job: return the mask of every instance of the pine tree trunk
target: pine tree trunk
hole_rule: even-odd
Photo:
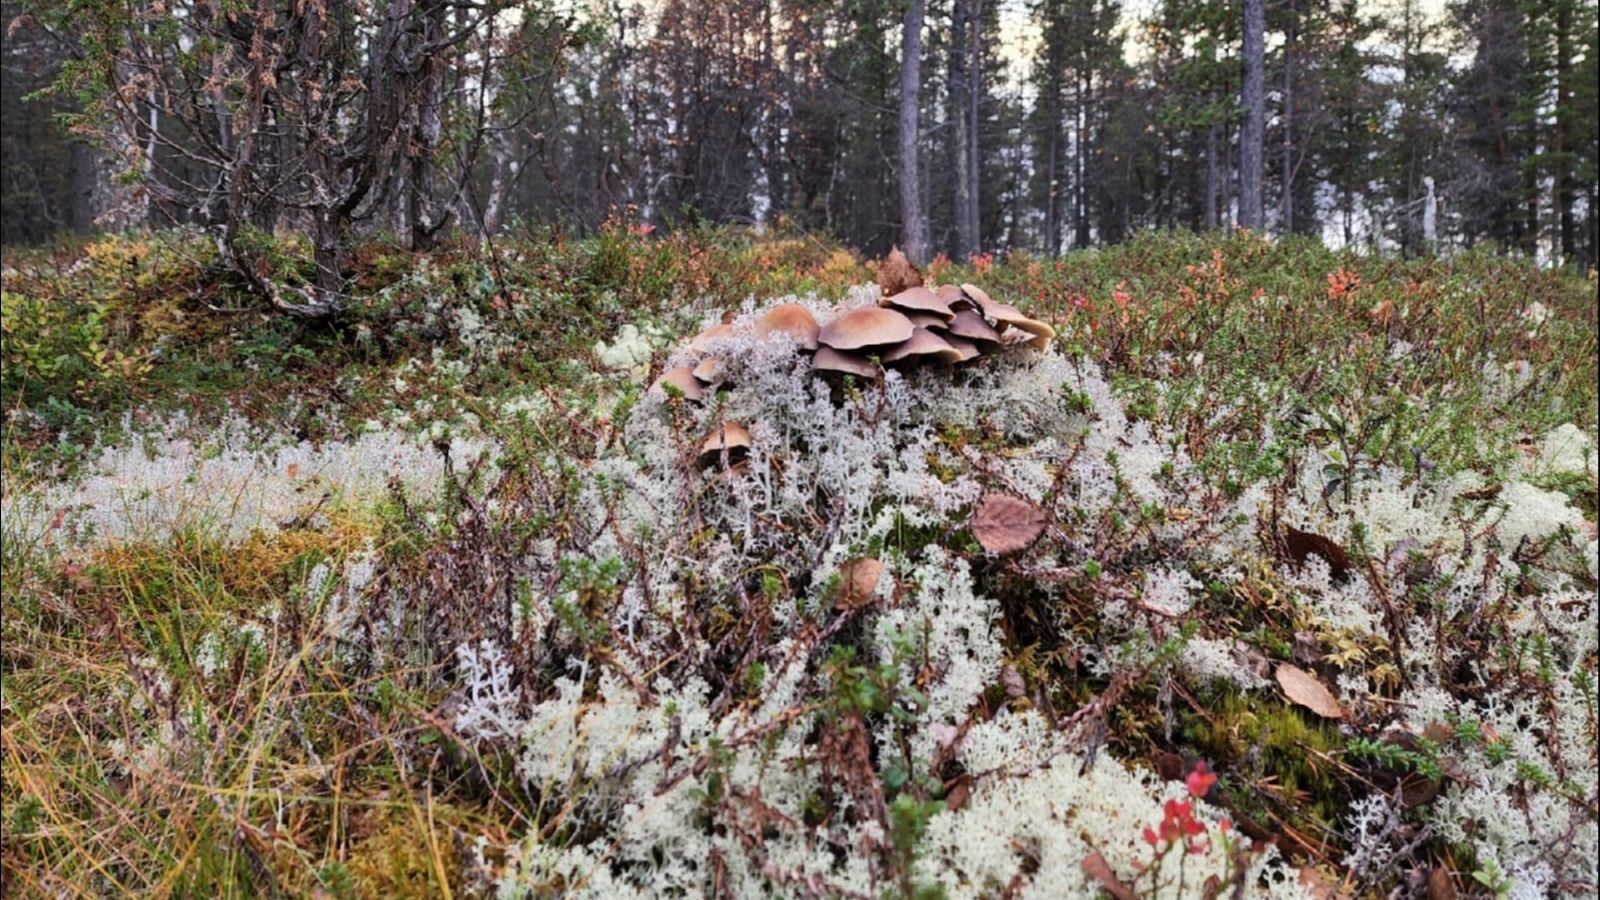
[[[1295,233],[1295,217],[1293,184],[1295,175],[1294,154],[1295,141],[1294,126],[1294,73],[1296,38],[1296,24],[1292,18],[1296,13],[1293,0],[1290,0],[1288,12],[1291,18],[1285,34],[1282,107],[1281,184],[1280,218],[1279,231],[1284,234]]]
[[[1242,34],[1243,80],[1240,97],[1245,117],[1240,132],[1239,212],[1238,225],[1243,228],[1259,230],[1263,227],[1263,139],[1265,112],[1264,79],[1264,0],[1242,0],[1243,13]]]
[[[970,0],[970,13],[968,20],[967,62],[966,71],[967,83],[966,94],[968,122],[966,132],[967,145],[966,152],[968,192],[966,202],[966,228],[973,253],[981,251],[983,238],[980,219],[981,163],[979,130],[982,95],[982,28],[983,0]]]
[[[949,74],[950,109],[949,114],[952,132],[949,142],[952,173],[954,177],[954,190],[952,215],[954,236],[953,255],[957,261],[965,262],[976,251],[976,235],[970,231],[968,211],[973,188],[970,179],[968,127],[969,123],[967,96],[970,84],[966,71],[968,63],[968,27],[971,20],[969,0],[956,0],[952,4],[952,20]]]
[[[1557,6],[1555,20],[1555,58],[1556,104],[1552,141],[1554,206],[1558,215],[1559,258],[1564,264],[1576,258],[1576,223],[1574,215],[1575,188],[1567,155],[1569,124],[1573,111],[1572,87],[1571,83],[1573,31],[1573,11],[1570,2],[1559,2]]]
[[[1208,127],[1206,141],[1206,163],[1204,213],[1204,226],[1208,231],[1218,227],[1218,205],[1217,201],[1218,187],[1218,146],[1220,123],[1212,121]],[[1213,108],[1215,103],[1215,96],[1213,92],[1212,99]]]
[[[899,132],[898,139],[900,208],[902,224],[902,248],[907,257],[919,265],[927,263],[926,227],[920,196],[918,157],[918,145],[920,69],[926,0],[911,0],[908,6],[904,26],[899,84]]]

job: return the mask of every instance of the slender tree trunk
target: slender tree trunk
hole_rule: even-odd
[[[449,210],[441,212],[435,209],[437,162],[443,127],[443,88],[446,63],[442,54],[429,47],[420,61],[422,69],[416,127],[416,144],[409,148],[412,154],[409,193],[411,244],[414,249],[425,250],[433,248],[435,237],[449,215]],[[445,39],[448,8],[444,0],[430,0],[424,10],[423,41],[430,45]]]
[[[764,171],[766,175],[771,217],[781,215],[788,207],[788,174],[785,169],[784,128],[787,109],[787,99],[780,80],[785,72],[793,72],[792,68],[780,69],[776,56],[774,28],[774,13],[771,0],[765,0],[762,9],[762,65],[765,88],[764,96],[757,99],[763,117],[762,146]]]
[[[1559,261],[1568,264],[1576,258],[1576,223],[1574,213],[1575,187],[1567,154],[1568,135],[1573,104],[1571,80],[1572,76],[1573,14],[1572,3],[1557,2],[1555,19],[1555,59],[1556,103],[1552,141],[1554,206],[1558,215]]]
[[[1294,73],[1297,25],[1293,18],[1297,13],[1294,1],[1290,0],[1288,12],[1290,18],[1285,35],[1283,74],[1281,167],[1280,232],[1286,234],[1295,233],[1294,184],[1295,167],[1294,162],[1295,137],[1294,132],[1295,111],[1294,104]]]
[[[509,141],[503,128],[495,128],[489,135],[492,158],[492,168],[488,195],[482,216],[482,228],[485,235],[492,237],[496,234],[502,218],[510,171],[510,152]]]
[[[153,196],[158,176],[156,157],[160,124],[160,106],[156,86],[156,79],[152,79],[146,95],[147,109],[147,136],[143,152],[144,158],[144,177],[146,181],[140,194],[141,200],[140,226],[148,227],[153,224]],[[150,39],[150,26],[148,20],[141,25],[147,44]]]
[[[956,260],[964,262],[976,251],[976,235],[969,230],[968,207],[972,193],[968,155],[970,148],[967,132],[970,124],[967,99],[970,83],[966,75],[968,60],[968,27],[971,20],[970,0],[954,0],[951,7],[952,21],[949,56],[949,90],[950,98],[949,119],[953,132],[948,142],[954,185],[952,218],[954,235],[953,254]]]
[[[326,110],[325,95],[320,94],[318,85],[300,85],[300,100],[307,122],[314,123],[307,131],[305,146],[308,174],[312,182],[312,196],[316,199],[310,211],[313,219],[312,240],[317,276],[318,299],[324,304],[335,305],[342,290],[342,250],[343,226],[335,198],[338,193],[328,131],[334,124],[329,120],[336,112]],[[321,70],[326,27],[325,8],[324,4],[309,4],[301,21],[300,50],[302,70],[309,73]]]
[[[966,229],[970,239],[972,252],[980,252],[983,244],[980,215],[981,201],[981,169],[980,136],[982,89],[982,36],[983,0],[970,0],[970,14],[968,18],[967,64],[966,68],[967,86],[966,93],[968,124],[966,131],[967,148],[966,153],[968,190],[966,204]]]
[[[1047,148],[1046,172],[1045,225],[1045,242],[1049,252],[1052,256],[1061,252],[1061,227],[1059,203],[1060,195],[1059,185],[1060,175],[1058,168],[1062,124],[1060,120],[1059,86],[1052,77],[1050,81],[1050,96],[1044,123],[1049,130]]]
[[[1088,72],[1080,72],[1078,78],[1075,116],[1076,134],[1075,148],[1077,169],[1074,187],[1074,248],[1085,248],[1089,246],[1091,237],[1088,190],[1089,162],[1091,151],[1089,144],[1089,105],[1091,101]]]
[[[1217,201],[1218,187],[1218,144],[1220,123],[1212,121],[1207,128],[1206,147],[1206,164],[1204,210],[1204,226],[1208,231],[1218,228],[1218,205]],[[1211,97],[1213,109],[1215,105],[1215,91]]]
[[[1263,227],[1263,139],[1265,112],[1264,85],[1264,0],[1242,0],[1243,14],[1242,31],[1243,81],[1241,91],[1241,104],[1244,110],[1244,120],[1240,133],[1239,226],[1257,231]]]
[[[907,9],[904,25],[899,83],[899,133],[898,138],[900,207],[902,224],[902,250],[913,263],[922,264],[927,262],[926,227],[920,195],[918,156],[918,144],[920,69],[926,0],[911,0]]]

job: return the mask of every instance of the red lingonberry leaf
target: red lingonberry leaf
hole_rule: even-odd
[[[1213,773],[1201,769],[1206,765],[1202,762],[1197,764],[1194,770],[1185,779],[1187,788],[1190,794],[1195,797],[1204,797],[1217,780],[1217,776]]]

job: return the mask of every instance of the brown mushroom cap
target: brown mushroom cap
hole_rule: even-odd
[[[981,312],[988,318],[994,321],[999,328],[1003,330],[1006,325],[1019,324],[1026,321],[1034,321],[1012,305],[990,301],[982,305]]]
[[[705,395],[704,386],[701,381],[694,376],[692,367],[685,366],[664,371],[660,377],[651,385],[650,393],[665,396],[664,386],[669,385],[679,390],[689,402],[702,402]]]
[[[988,293],[978,286],[968,283],[963,283],[959,286],[963,293],[973,301],[978,307],[986,312],[988,308],[997,304]]]
[[[691,351],[698,353],[706,353],[714,342],[731,337],[735,331],[730,323],[721,323],[704,330],[693,338],[690,344]]]
[[[814,350],[818,347],[819,326],[815,318],[805,307],[792,303],[784,303],[774,307],[755,320],[751,331],[757,339],[765,339],[773,333],[782,333],[794,337],[803,349]]]
[[[997,343],[1001,342],[1001,335],[979,314],[971,309],[958,312],[948,329],[949,334],[970,340]]]
[[[910,337],[913,329],[911,321],[903,314],[895,310],[882,307],[863,307],[845,313],[821,328],[818,337],[819,343],[837,350],[849,350],[867,347],[898,343]]]
[[[1032,335],[1028,342],[1033,348],[1042,353],[1048,350],[1051,341],[1056,335],[1054,328],[1048,324],[1040,321],[1025,317],[1021,320],[1011,323],[1018,329]]]
[[[881,360],[886,363],[904,360],[921,359],[936,360],[950,365],[963,360],[963,354],[938,335],[925,328],[917,327],[910,338],[884,353]]]
[[[936,291],[949,305],[952,310],[958,312],[964,309],[981,310],[979,302],[964,292],[959,285],[949,284],[940,286]]]
[[[960,359],[956,362],[965,362],[977,358],[983,354],[979,345],[973,342],[953,335],[946,334],[941,336],[949,346],[960,354]]]
[[[702,444],[697,458],[698,466],[703,467],[718,463],[725,449],[731,463],[748,452],[751,442],[749,431],[737,423],[730,421],[723,421],[711,431]]]
[[[907,318],[912,322],[914,326],[932,329],[938,331],[942,331],[948,328],[951,317],[947,317],[936,313],[919,311],[903,311]]]
[[[870,379],[877,377],[879,370],[870,360],[858,354],[838,351],[828,346],[820,346],[812,359],[813,370],[817,371],[842,373]]]
[[[905,312],[934,313],[947,321],[954,318],[954,312],[950,310],[949,303],[932,290],[920,286],[910,288],[897,294],[879,300],[879,306],[892,308]]]
[[[695,378],[704,383],[713,384],[722,380],[727,365],[722,359],[715,357],[708,357],[693,367],[692,373]]]
[[[995,323],[998,330],[1003,331],[1013,326],[1033,336],[1026,342],[1041,352],[1047,350],[1051,339],[1055,338],[1055,330],[1048,324],[1031,318],[1012,305],[994,301],[986,292],[974,285],[964,284],[961,289],[976,300],[983,315]]]

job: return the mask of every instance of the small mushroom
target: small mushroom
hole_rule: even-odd
[[[941,337],[925,328],[917,327],[910,338],[884,353],[881,359],[886,363],[903,361],[934,360],[948,364],[960,362],[963,358],[962,352],[953,347]]]
[[[842,373],[868,379],[876,378],[880,370],[868,359],[858,354],[838,351],[828,346],[820,346],[813,357],[812,361],[813,371]]]
[[[701,381],[694,376],[692,367],[685,366],[665,371],[652,385],[650,392],[659,396],[666,396],[665,386],[672,386],[682,393],[685,399],[691,402],[703,402],[705,394],[704,387]]]
[[[880,299],[879,306],[893,308],[905,313],[932,313],[948,321],[954,318],[954,312],[950,310],[949,304],[936,293],[924,287],[911,287],[897,294]]]
[[[737,423],[730,421],[724,421],[711,431],[702,444],[697,459],[698,466],[702,468],[719,463],[725,452],[730,466],[740,461],[747,455],[751,442],[750,435],[747,429]]]
[[[714,342],[726,339],[732,336],[734,332],[733,326],[725,322],[711,327],[703,331],[694,337],[690,344],[691,351],[702,354],[708,352]]]
[[[1041,352],[1047,350],[1051,339],[1055,337],[1055,330],[1048,324],[1031,318],[1013,306],[988,300],[983,306],[983,313],[996,324],[998,329],[1003,331],[1009,327],[1014,327],[1032,336],[1027,342]]]
[[[958,311],[962,308],[975,308],[976,304],[966,296],[959,285],[953,284],[938,285],[934,290],[936,295],[946,302],[953,311]]]
[[[981,356],[982,352],[977,343],[949,334],[943,334],[942,338],[949,346],[960,354],[960,359],[956,362],[966,362]]]
[[[949,334],[970,340],[997,344],[1001,342],[1001,335],[978,313],[970,310],[963,310],[957,314],[948,329]]]
[[[1056,334],[1054,328],[1046,323],[1029,318],[1011,323],[1018,329],[1032,335],[1027,342],[1036,350],[1042,353],[1048,350],[1051,342]]]
[[[937,313],[918,311],[902,311],[914,326],[932,329],[938,331],[946,330],[953,315],[948,318]]]
[[[726,368],[726,364],[722,359],[715,357],[707,357],[696,365],[692,371],[693,376],[700,381],[710,385],[722,381]]]
[[[821,328],[818,337],[819,343],[837,350],[851,350],[898,343],[910,337],[913,330],[912,322],[903,314],[895,310],[881,307],[863,307],[845,313]]]
[[[962,283],[960,289],[975,305],[979,309],[987,313],[990,307],[997,305],[987,292],[975,285],[967,283]]]
[[[758,340],[765,339],[775,333],[791,335],[804,350],[815,350],[818,346],[819,325],[814,317],[805,307],[792,303],[778,304],[755,320],[752,329],[753,334]]]

